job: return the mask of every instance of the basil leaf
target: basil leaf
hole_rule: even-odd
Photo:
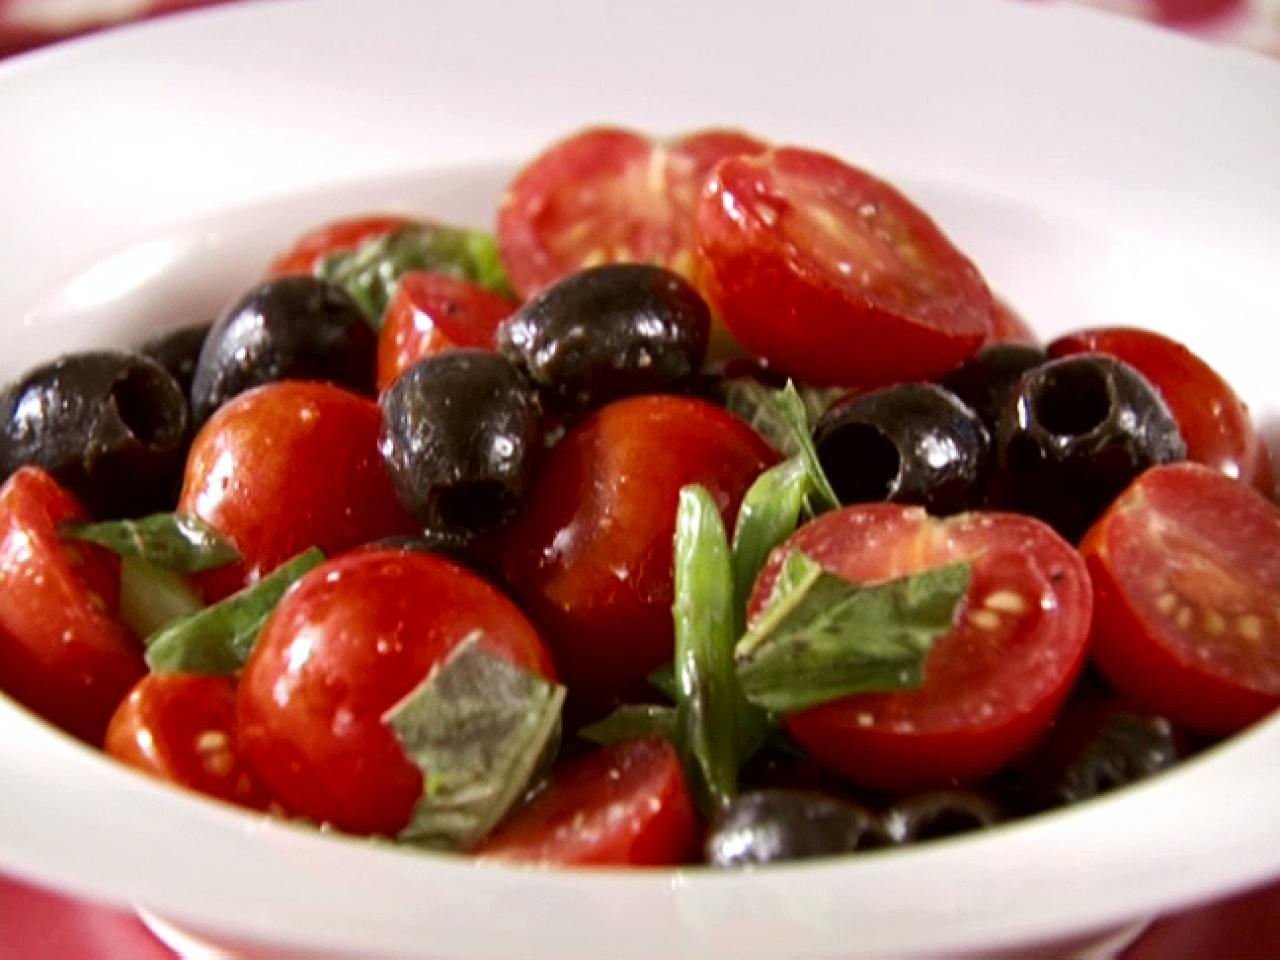
[[[619,741],[652,736],[662,737],[673,742],[678,742],[677,710],[669,706],[646,704],[625,704],[618,707],[606,717],[578,730],[578,737],[600,745],[607,745]]]
[[[813,490],[811,475],[803,459],[796,456],[769,469],[759,476],[744,496],[736,520],[732,547],[735,591],[736,633],[740,636],[746,629],[745,617],[747,605],[756,580],[771,551],[789,537],[796,529],[807,499]]]
[[[375,327],[380,329],[383,314],[394,293],[400,278],[406,271],[421,270],[448,273],[507,296],[515,296],[499,256],[496,242],[493,237],[483,232],[435,224],[410,224],[363,242],[353,250],[336,253],[322,260],[315,271],[319,277],[344,287],[361,307]]]
[[[804,401],[796,389],[793,382],[789,381],[784,389],[773,393],[771,401],[779,416],[788,429],[809,474],[815,496],[819,501],[818,506],[823,509],[836,509],[841,505],[821,465],[813,442],[808,414]]]
[[[675,676],[673,663],[665,663],[650,673],[647,678],[649,685],[664,696],[671,702],[675,702],[678,695],[678,689]]]
[[[185,578],[171,570],[156,566],[142,559],[126,555],[121,560],[119,615],[122,621],[138,636],[146,637],[175,621],[199,611],[205,604]]]
[[[828,573],[798,550],[787,554],[769,606],[738,644],[735,653],[738,679],[749,701],[779,714],[803,709],[856,693],[918,688],[922,683],[926,657],[938,638],[950,630],[969,585],[971,569],[965,562],[865,587]]]
[[[154,566],[180,572],[195,572],[226,566],[239,560],[240,556],[235,547],[204,521],[195,516],[177,513],[159,513],[134,520],[118,520],[95,523],[75,523],[64,525],[59,532],[64,538],[89,541],[108,548],[122,556],[139,558]]]
[[[306,573],[324,561],[324,554],[317,548],[310,548],[279,567],[257,583],[215,604],[175,622],[147,638],[146,660],[153,673],[190,673],[216,675],[233,675],[243,667],[267,618],[288,589]]]
[[[779,413],[772,399],[777,391],[750,377],[736,377],[725,382],[723,390],[725,407],[755,429],[783,456],[789,457],[800,453],[800,448],[796,441],[790,424]],[[846,391],[839,388],[827,388],[803,386],[794,389],[803,402],[807,423],[813,423]]]
[[[383,722],[391,729],[409,757],[423,771],[424,787],[410,822],[396,839],[436,848],[464,850],[484,837],[524,792],[543,761],[556,750],[565,688],[487,653],[479,645],[479,630],[464,639],[418,686],[384,715]]]

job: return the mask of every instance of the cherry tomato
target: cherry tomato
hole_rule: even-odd
[[[516,302],[473,283],[446,274],[414,271],[403,275],[388,306],[378,341],[377,364],[377,384],[379,391],[385,390],[405,370],[421,359],[455,348],[494,349],[497,326],[519,306]]]
[[[435,555],[395,550],[362,550],[322,565],[301,579],[272,613],[243,672],[238,693],[239,744],[246,762],[279,802],[294,813],[358,834],[395,835],[406,825],[423,788],[422,777],[382,718],[387,711],[413,690],[456,645],[478,630],[484,650],[545,676],[553,676],[552,664],[534,629],[512,603],[479,577]]]
[[[114,615],[119,596],[118,565],[110,553],[89,543],[60,540],[57,530],[60,524],[87,519],[82,507],[44,471],[28,467],[17,470],[0,490],[0,689],[41,716],[88,743],[100,744],[109,719],[119,702],[145,672],[140,645]]]
[[[515,521],[504,551],[505,577],[541,629],[575,700],[600,708],[623,696],[643,692],[645,676],[672,656],[673,542],[679,488],[695,482],[708,487],[730,526],[742,496],[756,476],[776,458],[772,451],[752,429],[722,409],[694,399],[655,395],[627,399],[607,405],[571,431],[547,454],[522,514]]]
[[[993,298],[992,329],[989,344],[1009,343],[1035,347],[1040,346],[1040,339],[1024,318],[1009,305],[998,298]]]
[[[120,761],[158,778],[230,802],[253,807],[264,807],[264,798],[236,752],[235,693],[231,680],[225,677],[171,674],[145,676],[121,703],[107,728],[104,750]]]
[[[242,562],[201,575],[198,579],[207,599],[218,599],[254,581],[300,551],[316,545],[330,555],[382,537],[419,533],[420,525],[399,505],[377,448],[380,415],[376,403],[328,384],[280,381],[237,396],[217,410],[195,438],[188,459],[178,510],[203,518],[238,548]]]
[[[766,146],[752,137],[732,131],[705,131],[666,142],[621,129],[598,128],[586,130],[552,146],[521,171],[509,188],[500,206],[497,231],[502,258],[515,288],[527,297],[577,269],[613,262],[656,263],[690,276],[692,213],[707,173],[723,157],[761,152]]]
[[[533,799],[503,822],[475,852],[482,857],[544,865],[581,866],[647,866],[676,865],[687,862],[696,850],[698,828],[695,812],[676,750],[665,740],[643,739],[616,743],[590,755],[563,761]]]
[[[289,249],[276,257],[268,268],[266,276],[270,278],[294,274],[313,274],[322,261],[333,254],[352,250],[365,241],[379,237],[411,222],[406,218],[394,215],[368,215],[339,220],[316,227],[299,237]]]
[[[915,690],[855,695],[788,715],[784,722],[798,743],[823,765],[855,782],[875,789],[912,790],[976,781],[992,773],[1023,752],[1052,721],[1084,661],[1092,607],[1089,575],[1078,553],[1046,525],[1028,516],[975,512],[936,520],[917,507],[868,503],[831,512],[806,525],[773,554],[757,582],[749,609],[757,613],[772,589],[781,560],[789,549],[800,550],[828,571],[862,584],[883,581],[961,561],[971,564],[971,581],[953,628],[938,639],[926,662],[923,686]]]
[[[1053,358],[1081,352],[1100,352],[1113,356],[1138,370],[1159,392],[1175,417],[1187,446],[1187,457],[1254,486],[1269,498],[1275,494],[1270,451],[1254,427],[1247,408],[1224,379],[1182,344],[1156,333],[1135,328],[1113,327],[1083,330],[1063,336],[1050,344],[1048,351]]]
[[[979,272],[923,212],[890,185],[827,154],[782,147],[760,156],[727,158],[713,170],[696,209],[695,228],[698,285],[740,343],[785,372],[810,382],[856,386],[933,377],[961,363],[991,337],[993,300]]]
[[[1112,505],[1080,544],[1096,589],[1093,658],[1118,691],[1147,708],[1189,728],[1210,733],[1232,734],[1280,705],[1280,511],[1248,487],[1200,464],[1184,463],[1153,468],[1142,475]]]

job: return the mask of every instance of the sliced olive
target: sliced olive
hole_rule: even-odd
[[[1046,362],[1047,354],[1039,348],[1017,344],[1003,343],[984,348],[964,364],[943,378],[941,383],[976,412],[990,431],[994,432],[1008,397],[1024,373]]]
[[[211,328],[211,322],[179,328],[152,338],[143,343],[139,351],[159,363],[174,377],[185,396],[189,396],[195,370],[203,344]]]
[[[71,354],[31,370],[0,394],[0,414],[4,420],[0,439],[0,473],[6,478],[24,464],[42,467],[80,499],[96,517],[105,519],[172,509],[180,482],[188,424],[187,402],[174,378],[156,362],[139,354],[103,351]]]
[[[743,866],[840,855],[882,844],[876,815],[861,805],[820,792],[777,789],[766,789],[741,794],[712,820],[704,842],[705,858],[710,865],[725,867]]]
[[[1004,819],[1000,807],[990,798],[973,790],[957,789],[945,789],[910,795],[897,801],[881,813],[880,819],[883,832],[894,844],[907,844],[959,834],[992,826]]]

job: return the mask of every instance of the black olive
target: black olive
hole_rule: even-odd
[[[1029,346],[1005,343],[985,347],[963,365],[945,376],[940,382],[975,411],[993,434],[1008,396],[1024,373],[1046,362],[1048,358],[1043,350]]]
[[[1158,392],[1141,374],[1126,364],[1102,354],[1081,354],[1050,361],[1025,373],[1009,396],[996,435],[997,471],[993,496],[998,505],[1033,514],[1054,526],[1063,536],[1076,541],[1109,504],[1138,474],[1152,465],[1185,459],[1186,447],[1177,424]]]
[[[905,844],[925,841],[986,828],[1000,822],[1004,817],[998,805],[991,799],[975,791],[962,789],[943,789],[910,795],[897,801],[881,813],[880,820],[883,833],[894,844]]]
[[[725,867],[753,865],[840,855],[883,844],[875,814],[861,805],[820,792],[778,789],[767,789],[742,793],[712,820],[704,842],[704,855],[710,865]]]
[[[398,496],[407,509],[420,519],[431,537],[459,544],[510,519],[524,498],[542,441],[536,397],[513,365],[501,355],[479,350],[454,350],[422,360],[401,375],[380,397],[382,423],[379,446]]]
[[[571,275],[534,297],[498,328],[498,348],[515,362],[548,398],[552,406],[568,410],[581,410],[626,396],[647,393],[677,392],[693,384],[706,351],[710,327],[710,309],[692,286],[679,275],[660,267],[638,264],[615,264],[585,270]]]
[[[197,423],[202,423],[219,405],[251,387],[288,379],[327,381],[369,396],[374,392],[376,336],[360,308],[342,288],[311,276],[299,275],[272,280],[253,288],[232,304],[214,324],[201,349],[191,388],[192,413]]]
[[[0,395],[0,414],[4,420],[0,439],[0,473],[6,478],[24,464],[42,467],[79,498],[96,518],[131,516],[172,508],[181,478],[188,421],[186,400],[172,376],[156,362],[142,355],[103,351],[71,354],[29,371]]]
[[[922,505],[934,514],[949,514],[975,506],[983,494],[989,446],[989,434],[976,414],[953,394],[932,384],[901,384],[840,400],[819,419],[813,434],[820,461],[842,503],[887,501]]]
[[[139,352],[154,360],[162,366],[174,377],[185,397],[189,395],[195,370],[203,344],[211,328],[211,322],[179,328],[149,339],[139,348]]]

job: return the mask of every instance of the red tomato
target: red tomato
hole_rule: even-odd
[[[1231,734],[1280,706],[1280,511],[1249,488],[1202,465],[1183,463],[1152,468],[1141,476],[1112,505],[1080,544],[1095,586],[1096,608],[1092,653],[1100,669],[1120,692],[1152,711],[1189,728],[1211,733]]]
[[[993,300],[980,274],[924,213],[890,185],[823,153],[784,147],[756,157],[737,157],[722,161],[712,172],[697,208],[694,228],[699,286],[740,343],[785,372],[810,382],[855,386],[934,377],[961,363],[991,337]]]
[[[331,385],[306,382],[280,382],[246,391],[218,409],[193,440],[178,509],[200,517],[233,542],[243,561],[198,577],[207,599],[218,599],[244,586],[305,549],[315,545],[331,555],[381,537],[419,533],[420,525],[403,509],[395,495],[376,445],[381,417],[376,403]]]
[[[1009,343],[1038,347],[1041,341],[1025,319],[1006,303],[998,298],[993,298],[992,325],[990,344]]]
[[[515,288],[527,297],[577,269],[612,262],[658,263],[688,276],[691,265],[691,221],[698,194],[712,165],[727,156],[760,153],[766,146],[752,137],[732,131],[705,131],[665,143],[627,130],[598,128],[586,130],[551,147],[522,170],[509,188],[500,206],[497,231],[502,258]]]
[[[592,754],[560,763],[547,783],[528,804],[508,817],[475,852],[478,856],[525,863],[567,866],[656,866],[685,864],[697,850],[697,819],[676,750],[665,740],[643,739],[616,743]]]
[[[971,582],[954,627],[937,641],[927,660],[921,689],[851,696],[786,716],[785,723],[797,742],[819,762],[852,781],[879,790],[923,789],[982,779],[1024,752],[1052,721],[1084,661],[1092,607],[1089,575],[1078,553],[1046,525],[1028,516],[997,513],[969,513],[936,520],[917,507],[870,503],[831,512],[806,525],[774,553],[755,586],[750,608],[754,616],[770,593],[785,552],[797,548],[830,572],[860,583],[879,582],[963,561],[971,564]]]
[[[1102,352],[1133,366],[1157,389],[1175,417],[1187,445],[1188,457],[1256,487],[1268,497],[1274,496],[1274,483],[1270,451],[1255,429],[1245,404],[1215,371],[1182,344],[1154,332],[1134,328],[1114,327],[1083,330],[1066,335],[1052,342],[1047,350],[1052,358],[1083,352]]]
[[[504,554],[505,577],[541,629],[577,703],[601,708],[623,696],[644,691],[644,677],[672,656],[673,542],[679,488],[695,482],[708,487],[730,525],[744,492],[776,455],[753,430],[724,410],[699,400],[666,396],[646,396],[614,402],[583,422],[547,453],[524,510],[511,529]]]
[[[239,745],[246,762],[277,800],[292,812],[353,833],[395,835],[406,825],[423,788],[422,777],[382,718],[463,640],[478,630],[485,650],[548,677],[553,675],[552,664],[535,630],[513,604],[480,578],[439,557],[414,551],[366,550],[326,563],[307,574],[285,597],[271,615],[242,674],[238,696]]]
[[[0,689],[48,720],[85,741],[99,745],[112,712],[145,670],[139,644],[114,616],[119,594],[118,567],[112,554],[89,543],[61,541],[56,530],[63,523],[87,519],[81,506],[44,471],[28,467],[16,471],[0,490]]]
[[[351,250],[367,240],[379,237],[411,222],[406,218],[394,215],[368,215],[335,221],[317,227],[300,236],[291,248],[276,257],[268,268],[266,276],[270,278],[294,274],[312,274],[322,261],[333,254]]]
[[[158,778],[230,802],[253,807],[264,807],[264,799],[236,752],[235,689],[227,677],[169,674],[145,676],[121,703],[108,726],[104,750],[120,761]]]
[[[421,359],[455,348],[494,349],[497,326],[519,306],[516,302],[468,281],[445,274],[414,271],[402,276],[388,306],[378,341],[377,362],[377,384],[379,391],[385,390],[404,371]]]

